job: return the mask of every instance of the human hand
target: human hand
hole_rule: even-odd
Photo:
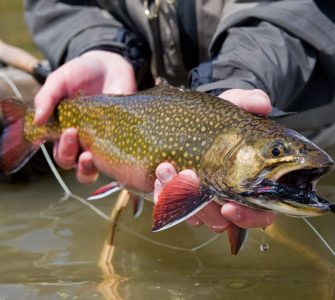
[[[35,102],[36,112],[34,121],[38,125],[44,124],[51,116],[55,107],[60,100],[65,97],[75,97],[79,91],[85,94],[112,93],[110,94],[128,94],[136,91],[136,82],[133,67],[121,56],[114,53],[103,51],[90,51],[68,62],[49,75],[45,83],[35,97]],[[73,127],[65,130],[61,136],[59,141],[55,143],[54,152],[54,158],[58,165],[65,169],[73,168],[76,164],[79,150],[80,149],[78,136],[77,132]],[[93,163],[91,152],[82,152],[78,159],[77,170],[77,177],[80,182],[87,183],[95,181],[97,177],[98,173]]]
[[[275,214],[274,213],[257,210],[242,206],[233,202],[229,202],[221,206],[213,202],[211,202],[197,213],[186,221],[193,226],[200,226],[204,224],[216,232],[223,232],[232,223],[242,228],[260,227],[264,228],[271,224],[275,218]],[[271,113],[271,103],[267,94],[260,90],[248,90],[232,89],[224,92],[218,97],[228,100],[246,110],[255,114],[266,116]],[[176,171],[172,165],[168,163],[162,163],[157,167],[156,172],[157,178],[155,182],[154,198],[156,202],[159,195],[165,185],[177,174]],[[181,172],[188,176],[193,181],[200,181],[193,170],[185,170]]]

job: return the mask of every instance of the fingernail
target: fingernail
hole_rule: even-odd
[[[269,99],[262,95],[258,93],[252,93],[250,96],[250,101],[260,103],[268,103],[269,101]]]
[[[175,175],[168,167],[167,169],[159,170],[159,179],[164,182],[170,181]]]
[[[70,145],[75,143],[76,141],[76,139],[71,136],[66,136],[66,140],[65,138],[66,143]]]
[[[222,224],[220,225],[213,225],[211,226],[212,230],[213,230],[218,233],[222,232],[227,229],[229,223],[223,225]]]
[[[189,225],[193,226],[198,227],[204,224],[202,223],[204,222],[202,222],[198,219],[195,217],[191,217],[186,220],[186,221]]]
[[[34,123],[38,123],[38,122],[40,118],[43,114],[43,110],[40,108],[38,108],[35,112],[34,119]]]
[[[85,162],[84,163],[84,168],[88,171],[90,171],[94,169],[94,166],[92,162],[91,161],[87,161]]]
[[[236,222],[238,222],[241,218],[241,214],[239,210],[234,207],[232,207],[227,205],[223,205],[221,211],[221,212],[226,218],[235,223]]]

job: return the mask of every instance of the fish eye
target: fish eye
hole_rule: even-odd
[[[270,150],[270,156],[273,158],[278,158],[284,156],[287,152],[287,150],[285,146],[282,142],[275,142],[275,143],[271,145]]]
[[[281,155],[281,149],[278,147],[273,147],[271,151],[271,153],[273,157],[277,157]]]

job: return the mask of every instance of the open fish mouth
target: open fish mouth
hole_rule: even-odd
[[[317,215],[329,211],[335,212],[335,204],[332,203],[316,194],[316,185],[320,177],[330,172],[333,167],[326,167],[294,170],[281,175],[277,180],[272,180],[267,178],[262,180],[257,186],[250,190],[242,193],[240,195],[247,198],[247,202],[257,207],[297,216],[302,216]]]

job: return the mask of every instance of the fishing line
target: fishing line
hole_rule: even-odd
[[[43,153],[45,157],[47,162],[58,182],[64,190],[66,197],[71,197],[77,200],[88,207],[101,217],[110,222],[110,218],[100,210],[90,203],[81,197],[71,192],[61,177],[59,173],[51,159],[49,154],[46,148],[42,143],[41,148]],[[119,227],[131,234],[141,239],[156,245],[175,250],[182,251],[193,252],[198,250],[206,246],[218,238],[219,234],[215,235],[210,239],[202,244],[196,247],[192,248],[186,248],[182,247],[174,246],[153,240],[142,235],[137,233],[129,228],[118,222],[116,223]]]
[[[319,238],[325,246],[326,246],[333,256],[335,256],[335,252],[334,250],[321,235],[313,225],[304,217],[303,218],[303,219],[306,223],[311,229]]]
[[[12,90],[16,97],[23,99],[22,95],[19,90],[16,86],[14,82],[2,71],[0,71],[0,76],[9,86]]]
[[[40,146],[48,164],[56,179],[64,191],[66,197],[71,197],[77,200],[81,203],[88,207],[93,211],[104,219],[110,222],[110,218],[100,210],[90,203],[81,197],[71,192],[63,180],[59,173],[50,157],[49,153],[48,153],[46,148],[43,144]],[[118,222],[116,223],[120,228],[137,237],[150,243],[167,248],[180,251],[194,252],[206,246],[218,238],[219,234],[216,235],[207,241],[200,245],[196,247],[192,248],[187,248],[175,246],[153,240],[142,235],[137,233],[129,228]]]

